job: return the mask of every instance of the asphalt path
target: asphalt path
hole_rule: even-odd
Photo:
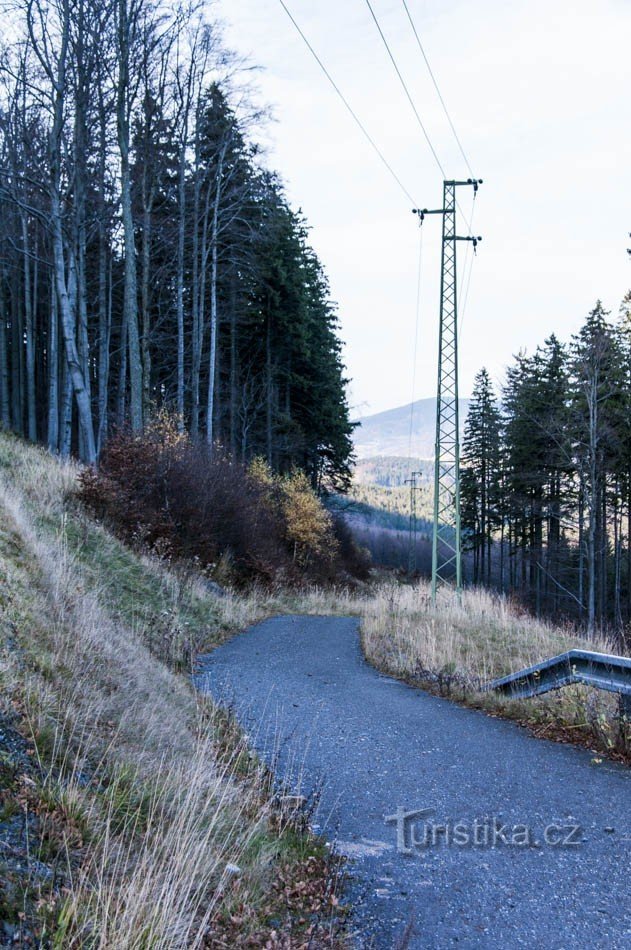
[[[312,823],[349,861],[351,918],[358,948],[399,947],[407,930],[411,947],[631,948],[631,771],[581,749],[534,738],[522,727],[453,704],[380,674],[362,659],[356,619],[290,616],[265,621],[201,658],[197,686],[234,710],[251,741],[293,791],[319,801]]]

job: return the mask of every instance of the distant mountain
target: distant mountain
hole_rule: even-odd
[[[354,434],[354,444],[358,459],[365,459],[380,456],[407,456],[410,450],[410,419],[412,404],[406,405],[362,418]],[[414,458],[429,459],[434,457],[436,414],[436,398],[416,400],[413,406],[411,453]],[[470,401],[469,399],[460,399],[459,404],[461,437],[464,430],[464,425]]]

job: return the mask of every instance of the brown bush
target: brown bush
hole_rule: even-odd
[[[109,443],[102,456],[99,471],[87,470],[80,475],[80,499],[129,543],[148,547],[163,556],[196,560],[204,570],[211,571],[220,561],[231,564],[235,580],[251,577],[271,580],[291,571],[291,562],[283,542],[284,526],[266,502],[265,494],[243,467],[231,461],[221,454],[183,439],[173,441],[163,437],[155,426],[141,438],[120,431]]]
[[[339,543],[340,529],[323,507],[301,472],[279,478],[259,459],[248,468],[231,460],[215,447],[212,451],[180,434],[167,416],[160,416],[141,437],[122,430],[106,445],[98,471],[85,470],[80,477],[80,499],[129,543],[147,547],[164,557],[194,560],[207,573],[219,574],[222,581],[237,582],[254,579],[266,582],[298,582],[305,579],[339,583],[341,574],[364,575],[366,569],[360,553],[345,535]]]
[[[167,479],[169,492],[168,501],[169,513],[173,521],[180,549],[177,553],[190,558],[197,558],[205,565],[214,565],[222,558],[231,561],[238,576],[254,576],[268,580],[278,579],[291,573],[292,566],[284,544],[284,526],[277,512],[268,505],[265,492],[249,476],[244,467],[215,452],[211,457],[205,449],[190,445],[173,464]]]
[[[298,470],[282,475],[274,473],[263,459],[255,458],[248,468],[249,474],[265,492],[269,504],[281,517],[284,527],[284,538],[294,566],[298,568],[302,576],[319,583],[340,585],[355,580],[366,580],[370,577],[371,559],[368,549],[360,547],[342,517],[328,510],[313,490],[304,472]]]

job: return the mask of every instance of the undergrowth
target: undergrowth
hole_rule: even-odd
[[[459,601],[445,590],[434,609],[426,583],[407,586],[387,578],[361,588],[322,586],[275,588],[267,584],[221,592],[189,562],[144,555],[126,546],[85,512],[75,497],[77,470],[7,435],[0,435],[0,815],[2,878],[0,910],[19,940],[52,947],[150,948],[263,946],[296,948],[340,945],[337,872],[321,842],[309,834],[304,804],[289,803],[275,786],[270,772],[250,750],[232,716],[194,693],[189,681],[195,657],[255,621],[277,613],[354,614],[361,618],[363,649],[368,660],[385,672],[460,702],[527,723],[538,734],[582,743],[602,754],[629,757],[630,729],[618,719],[617,697],[575,686],[531,700],[517,701],[480,691],[484,682],[573,647],[613,652],[607,640],[587,641],[571,630],[538,623],[503,598],[468,590]]]
[[[0,753],[11,760],[2,771],[2,822],[18,818],[10,844],[15,857],[11,887],[0,893],[4,918],[15,921],[15,939],[51,947],[99,947],[117,950],[238,946],[326,947],[339,942],[335,871],[321,845],[295,815],[281,809],[271,789],[268,771],[248,750],[238,730],[226,731],[220,711],[194,693],[188,676],[196,650],[210,646],[268,611],[267,595],[217,597],[192,570],[170,570],[158,560],[136,555],[81,511],[73,497],[77,471],[10,437],[0,434],[0,648],[1,666]],[[8,749],[3,724],[9,721],[26,748],[19,754]],[[0,851],[8,870],[11,854]]]

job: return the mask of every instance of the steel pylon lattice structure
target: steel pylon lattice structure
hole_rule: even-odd
[[[462,582],[461,563],[460,487],[459,480],[460,451],[459,438],[457,297],[456,236],[456,182],[444,182],[441,277],[438,371],[436,414],[434,513],[432,555],[432,598],[435,599],[438,583],[455,579],[456,589],[460,590]]]
[[[458,374],[458,336],[457,241],[472,241],[475,249],[481,238],[468,235],[463,237],[457,236],[456,221],[457,204],[456,188],[463,185],[473,186],[475,193],[482,180],[469,179],[465,181],[443,181],[443,208],[435,211],[417,210],[422,224],[425,214],[442,214],[442,240],[438,371],[436,408],[435,470],[434,477],[434,515],[432,549],[432,598],[435,603],[438,587],[444,583],[454,584],[458,593],[462,586],[461,530],[460,497],[460,440]]]

